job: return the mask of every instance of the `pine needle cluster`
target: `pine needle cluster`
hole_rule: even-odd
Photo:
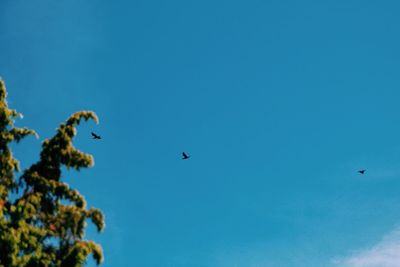
[[[13,142],[19,143],[24,137],[31,135],[37,135],[35,131],[25,128],[15,128],[14,119],[22,115],[15,110],[9,108],[6,100],[7,92],[4,82],[0,80],[0,267],[83,267],[90,254],[99,265],[103,260],[103,255],[101,247],[93,241],[83,239],[87,220],[89,220],[95,225],[98,231],[102,231],[105,225],[103,213],[98,209],[93,208],[87,209],[84,197],[62,180],[62,167],[78,170],[92,166],[94,162],[92,156],[81,151],[74,147],[72,141],[76,133],[76,127],[81,121],[93,120],[97,122],[98,118],[94,112],[88,111],[77,112],[60,125],[53,137],[44,141],[38,162],[21,172],[18,160],[14,158],[9,145]]]

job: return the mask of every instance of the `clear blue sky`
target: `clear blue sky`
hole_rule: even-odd
[[[369,262],[377,258],[400,239],[395,233],[400,221],[400,46],[398,1],[341,1],[235,0],[171,1],[39,0],[35,1],[3,0],[0,4],[0,75],[5,80],[9,93],[9,104],[26,116],[16,124],[37,129],[41,140],[29,138],[13,149],[24,167],[37,160],[42,140],[53,135],[55,128],[74,111],[92,109],[100,116],[100,124],[89,123],[79,127],[75,145],[95,157],[95,167],[81,172],[64,173],[65,180],[85,195],[89,204],[105,211],[107,227],[100,236],[89,226],[88,237],[102,244],[105,254],[104,267],[138,266],[143,267],[351,267],[400,266]],[[94,142],[88,134],[93,130],[103,136],[103,140]],[[188,162],[180,159],[182,150],[193,156]],[[368,170],[362,177],[356,171],[362,167]]]

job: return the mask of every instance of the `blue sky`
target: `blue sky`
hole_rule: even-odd
[[[10,105],[26,115],[16,125],[37,129],[41,139],[29,138],[13,149],[24,167],[37,160],[42,139],[52,136],[56,126],[77,110],[94,110],[100,118],[100,125],[90,122],[79,127],[75,145],[95,157],[95,168],[65,174],[64,179],[84,194],[89,204],[104,210],[107,228],[100,236],[89,225],[88,238],[98,241],[104,247],[106,267],[140,266],[145,267],[381,267],[400,266],[400,167],[399,87],[400,47],[398,1],[254,1],[122,1],[87,0],[47,1],[2,0],[0,4],[0,76],[6,81]],[[94,142],[89,135],[92,130],[103,136],[101,142]],[[182,161],[179,156],[184,150],[193,156],[189,161]],[[368,170],[363,177],[355,172],[361,167]]]

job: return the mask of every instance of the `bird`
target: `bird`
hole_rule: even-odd
[[[189,156],[184,152],[182,152],[182,154],[183,158],[181,159],[185,160],[190,158],[190,156]]]
[[[359,170],[358,173],[363,174],[365,173],[365,170]]]
[[[95,139],[101,139],[101,136],[98,135],[93,132],[91,132],[91,134],[94,140]]]

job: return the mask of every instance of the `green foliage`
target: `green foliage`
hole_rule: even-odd
[[[94,112],[84,111],[75,113],[64,123],[59,126],[55,135],[43,142],[39,161],[23,172],[18,181],[15,176],[19,169],[19,163],[13,156],[9,146],[11,142],[18,142],[28,135],[38,135],[31,129],[14,127],[14,118],[22,115],[8,107],[6,100],[7,93],[4,82],[0,80],[0,267],[79,267],[85,264],[87,258],[91,253],[98,265],[102,262],[103,256],[101,247],[92,241],[84,240],[84,235],[87,218],[95,225],[99,232],[105,228],[103,212],[95,208],[87,209],[84,197],[76,190],[70,188],[68,184],[61,180],[61,170],[63,166],[77,170],[93,166],[94,162],[92,156],[80,151],[73,146],[72,140],[76,133],[76,127],[82,121],[92,119],[98,123],[98,119]],[[10,193],[15,193],[18,197],[10,198]]]

